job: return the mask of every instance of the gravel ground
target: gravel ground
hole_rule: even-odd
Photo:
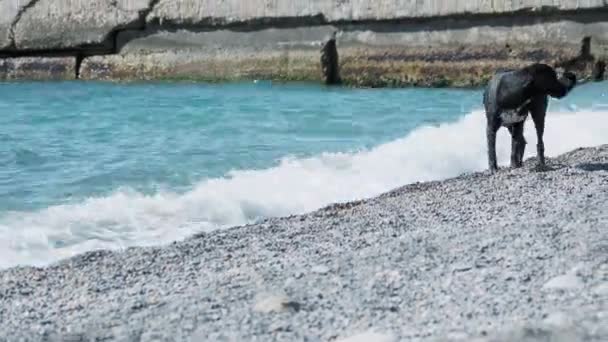
[[[141,341],[185,340],[200,341],[538,341],[608,341],[608,144],[597,148],[579,149],[549,161],[554,169],[543,173],[532,171],[534,162],[529,160],[523,169],[464,175],[447,181],[413,184],[366,201],[335,205],[306,215],[266,220],[257,224],[194,236],[188,240],[157,248],[133,248],[120,252],[100,251],[88,253],[45,268],[14,268],[0,272],[0,340],[62,341],[97,340]]]

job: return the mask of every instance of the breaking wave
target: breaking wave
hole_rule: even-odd
[[[436,126],[421,127],[404,137],[371,149],[347,153],[328,153],[305,159],[285,158],[275,167],[259,170],[245,170],[233,171],[221,178],[202,180],[185,193],[161,192],[151,195],[145,195],[130,189],[120,189],[105,197],[90,198],[80,203],[52,206],[35,212],[10,212],[0,217],[0,268],[21,264],[44,265],[62,258],[93,249],[115,249],[138,245],[155,245],[182,239],[195,233],[248,223],[260,218],[308,212],[331,203],[372,197],[394,188],[411,182],[443,179],[467,172],[486,169],[485,120],[483,112],[475,111],[455,122]],[[548,114],[545,141],[547,156],[554,156],[578,147],[593,146],[608,143],[608,111],[553,112]],[[510,149],[509,133],[504,129],[499,132],[498,151],[499,162],[504,165],[508,162]],[[528,120],[526,126],[527,156],[534,156],[536,139],[533,124]]]

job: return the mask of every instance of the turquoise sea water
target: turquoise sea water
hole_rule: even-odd
[[[485,168],[484,128],[480,90],[406,89],[346,89],[321,87],[314,85],[274,85],[268,82],[219,85],[172,83],[117,84],[76,82],[46,83],[0,83],[0,267],[18,264],[41,264],[91,249],[157,244],[179,239],[197,232],[246,223],[263,217],[305,212],[335,202],[372,196],[409,182],[442,178]],[[557,154],[579,146],[608,143],[608,92],[606,83],[583,85],[563,101],[552,100],[547,127],[547,154]],[[503,133],[499,153],[504,164],[509,145]],[[527,130],[528,142],[535,141],[531,125]]]

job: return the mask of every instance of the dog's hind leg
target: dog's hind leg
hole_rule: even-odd
[[[538,163],[537,168],[542,171],[546,169],[544,144],[543,138],[545,126],[545,118],[548,105],[548,99],[546,96],[542,96],[534,99],[534,100],[530,105],[530,113],[532,117],[536,130],[537,136],[537,151]]]
[[[496,152],[496,138],[497,132],[500,126],[496,124],[494,120],[489,120],[486,129],[487,146],[488,160],[488,165],[491,172],[494,172],[498,170]]]
[[[518,168],[522,167],[523,163],[523,157],[525,150],[526,142],[523,134],[524,130],[524,122],[516,123],[509,127],[509,131],[511,134],[512,139],[511,158],[511,168]]]

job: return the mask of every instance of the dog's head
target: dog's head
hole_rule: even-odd
[[[557,72],[551,67],[545,64],[537,63],[524,68],[524,72],[528,75],[532,89],[535,94],[545,94],[555,98],[562,98],[568,94],[576,84],[577,79],[575,74],[569,72],[565,72],[558,78]]]

